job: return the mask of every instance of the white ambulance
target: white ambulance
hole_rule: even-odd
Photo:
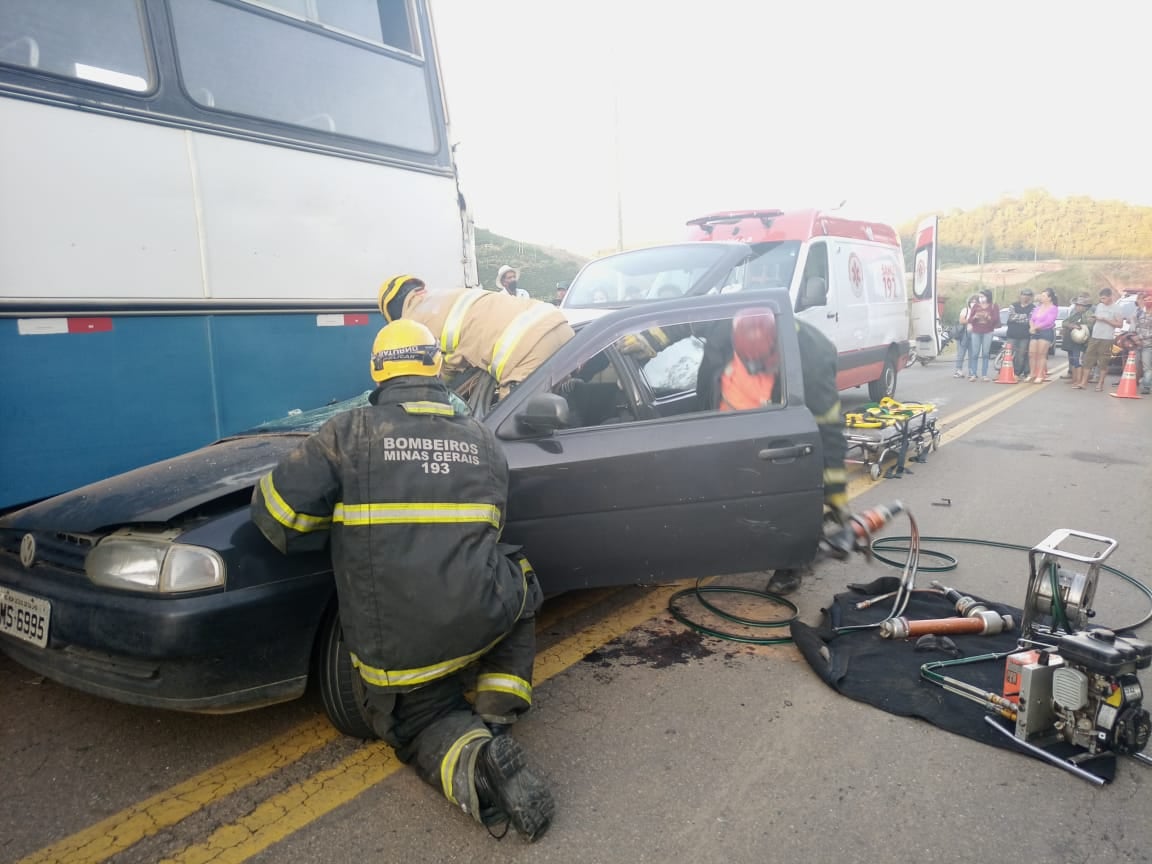
[[[935,343],[934,279],[916,279],[913,298],[909,297],[900,240],[895,229],[882,223],[855,220],[819,210],[784,211],[778,210],[729,211],[711,214],[689,221],[689,242],[623,252],[586,264],[571,286],[562,306],[573,321],[594,315],[596,311],[687,294],[702,294],[773,287],[788,287],[796,315],[824,332],[837,347],[840,359],[837,383],[840,390],[867,384],[873,400],[895,394],[897,372],[907,364],[914,320]],[[918,236],[916,269],[934,268],[934,248],[920,249],[921,232]],[[910,301],[924,301],[926,316],[910,315]]]

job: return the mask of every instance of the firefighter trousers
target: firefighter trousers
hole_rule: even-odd
[[[474,771],[481,746],[493,736],[485,721],[509,725],[530,708],[532,670],[535,657],[535,628],[534,613],[520,619],[512,630],[472,667],[476,673],[476,694],[475,707],[464,698],[469,670],[446,677],[413,690],[399,691],[365,685],[365,709],[378,736],[392,746],[401,762],[411,764],[421,778],[479,821],[480,803],[476,797]]]

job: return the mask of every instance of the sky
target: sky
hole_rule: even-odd
[[[1126,0],[1096,3],[1019,0],[874,0],[870,2],[782,0],[431,0],[461,184],[478,226],[512,238],[592,254],[615,249],[621,233],[625,247],[682,239],[686,220],[713,211],[746,208],[834,207],[845,201],[844,214],[900,223],[923,213],[967,209],[1040,187],[1058,196],[1085,195],[1152,206],[1150,106],[1152,4]]]

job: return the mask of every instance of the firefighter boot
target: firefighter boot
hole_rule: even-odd
[[[481,750],[475,766],[475,785],[481,808],[481,821],[488,825],[507,821],[529,842],[533,842],[545,833],[549,826],[555,810],[554,800],[544,780],[528,767],[524,753],[518,742],[507,734],[491,739]]]
[[[811,572],[811,567],[803,567],[775,570],[767,583],[766,592],[783,596],[794,592],[800,587],[804,575]]]

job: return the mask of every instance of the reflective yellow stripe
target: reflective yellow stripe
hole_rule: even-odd
[[[332,517],[321,517],[297,512],[286,503],[275,488],[272,479],[272,472],[261,478],[260,485],[266,509],[272,517],[283,525],[292,530],[304,533],[328,528],[332,521]]]
[[[504,634],[480,650],[462,657],[449,659],[424,667],[405,670],[386,670],[365,664],[355,653],[351,653],[351,660],[365,682],[380,687],[404,687],[425,684],[460,670],[488,652],[508,634]],[[523,614],[527,599],[527,574],[533,570],[526,558],[521,558],[520,563],[522,574],[522,602],[516,617],[517,622]]]
[[[496,343],[488,371],[499,383],[503,383],[502,376],[505,366],[512,355],[521,339],[529,329],[555,311],[553,306],[539,302],[537,307],[527,310],[516,317],[505,329]]]
[[[839,424],[841,420],[840,416],[841,412],[841,401],[837,399],[833,406],[827,411],[819,415],[814,415],[814,419],[818,424],[835,423]]]
[[[447,354],[454,352],[458,346],[463,323],[468,310],[486,292],[476,289],[472,289],[463,294],[456,300],[445,321],[440,338],[442,350]]]
[[[441,524],[486,522],[499,529],[501,522],[501,511],[496,505],[479,503],[374,503],[350,505],[339,502],[335,505],[332,521],[352,526],[390,524]]]
[[[528,590],[528,574],[534,573],[534,569],[528,561],[526,557],[521,556],[519,562],[522,573],[522,602],[516,616],[516,621],[519,621],[523,614],[526,606]]]
[[[655,327],[647,330],[647,335],[651,337],[650,342],[654,340],[656,344],[654,346],[658,351],[666,347],[670,344],[670,339],[663,329]]]
[[[845,469],[841,468],[825,468],[823,472],[823,481],[825,486],[836,485],[846,485],[847,481],[847,473]]]
[[[443,403],[433,401],[401,402],[400,406],[407,414],[454,416],[455,412],[453,406]]]
[[[484,692],[496,692],[509,694],[518,697],[531,706],[532,698],[532,686],[528,681],[513,675],[489,673],[478,676],[476,689],[477,693]]]
[[[351,654],[353,665],[358,668],[361,676],[367,683],[380,687],[409,687],[428,683],[439,679],[460,670],[488,652],[505,637],[502,635],[480,650],[461,657],[448,659],[425,667],[401,670],[387,670],[365,664],[356,654]]]
[[[453,743],[441,761],[440,776],[443,794],[452,803],[458,806],[460,802],[454,796],[453,781],[461,753],[468,744],[480,738],[492,738],[491,733],[486,729],[475,729],[466,733]]]

